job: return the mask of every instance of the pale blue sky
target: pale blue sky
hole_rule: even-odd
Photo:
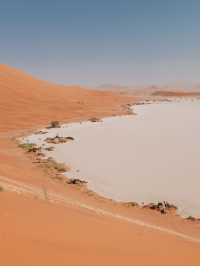
[[[167,83],[177,81],[200,81],[200,0],[125,0],[121,1],[113,0],[102,1],[88,0],[67,1],[69,0],[45,1],[5,1],[0,1],[0,63],[8,64],[25,70],[44,79],[55,81],[61,83],[67,83],[93,85],[109,83],[116,84],[144,84]]]

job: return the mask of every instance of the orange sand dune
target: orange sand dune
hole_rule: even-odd
[[[62,266],[66,265],[75,266],[79,265],[83,266],[94,265],[98,266],[105,265],[120,265],[165,266],[199,265],[200,257],[198,245],[182,241],[171,236],[167,236],[124,223],[119,222],[112,219],[94,215],[77,209],[54,206],[47,203],[32,199],[28,199],[4,192],[0,194],[0,207],[1,217],[0,221],[1,235],[1,263],[5,266],[27,266],[44,265],[53,266],[57,265]]]
[[[0,118],[1,122],[0,126],[0,130],[4,131],[16,129],[25,129],[48,123],[51,119],[58,120],[64,120],[86,118],[90,116],[109,115],[115,114],[123,102],[127,102],[128,97],[124,97],[124,99],[118,95],[108,92],[100,92],[84,89],[77,86],[61,86],[38,80],[22,72],[4,65],[0,65]]]
[[[172,266],[199,265],[200,261],[199,244],[195,243],[161,232],[132,224],[90,212],[80,208],[75,208],[70,205],[65,207],[51,204],[32,197],[4,191],[0,193],[0,241],[1,265],[6,266],[43,266],[68,265],[72,266],[109,265],[153,265],[168,265]],[[136,97],[109,92],[98,92],[76,87],[61,86],[38,80],[22,72],[0,64],[0,175],[40,187],[45,187],[73,199],[135,218],[171,228],[192,236],[200,236],[198,225],[183,221],[175,216],[162,216],[147,210],[130,209],[107,200],[102,199],[79,188],[67,185],[52,179],[43,169],[33,162],[33,158],[20,149],[12,137],[19,133],[45,124],[52,120],[59,120],[66,121],[86,119],[92,116],[103,116],[127,112],[125,105],[134,101]]]

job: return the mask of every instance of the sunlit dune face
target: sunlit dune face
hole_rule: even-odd
[[[22,129],[40,124],[45,124],[52,120],[58,120],[79,119],[84,116],[87,117],[90,115],[112,115],[118,110],[121,104],[128,100],[128,96],[123,96],[109,92],[103,92],[91,90],[77,86],[61,86],[36,79],[29,75],[4,65],[0,65],[0,91],[1,95],[0,100],[0,117],[1,121],[0,130],[3,131],[15,129]]]

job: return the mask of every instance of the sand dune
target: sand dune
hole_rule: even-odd
[[[90,116],[111,115],[118,111],[120,106],[123,102],[127,102],[128,97],[124,97],[124,99],[118,95],[110,92],[99,92],[75,86],[61,86],[36,79],[29,75],[23,72],[4,65],[0,65],[0,118],[1,122],[0,127],[1,132],[13,129],[25,129],[39,125],[45,124],[52,120],[64,120],[86,118]],[[134,101],[131,98],[130,101]]]
[[[28,197],[24,195],[3,191],[0,195],[0,240],[1,264],[5,266],[41,266],[68,265],[72,266],[107,265],[176,265],[200,265],[199,243],[195,243],[158,231],[117,220],[113,218],[95,214],[89,211],[71,206],[58,206],[34,197]],[[93,206],[101,207],[113,212],[123,213],[135,219],[139,218],[146,221],[199,238],[199,229],[196,224],[188,223],[175,216],[165,217],[147,210],[130,209],[87,193],[75,187],[64,184],[50,178],[46,172],[33,162],[33,158],[20,149],[12,137],[17,135],[21,132],[40,127],[52,120],[68,121],[85,119],[92,116],[104,116],[123,113],[127,111],[124,105],[135,100],[134,96],[124,96],[111,92],[98,92],[78,87],[60,86],[36,79],[25,73],[1,64],[0,72],[0,175],[29,184],[45,188],[76,200],[89,203]]]

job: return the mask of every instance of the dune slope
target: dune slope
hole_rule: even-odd
[[[0,65],[0,118],[1,122],[0,127],[1,132],[16,129],[25,129],[48,123],[52,119],[57,120],[82,119],[94,115],[98,116],[111,115],[119,110],[119,106],[128,99],[128,96],[124,97],[119,97],[119,95],[109,92],[99,92],[78,87],[79,86],[64,86],[53,84],[33,78],[33,77],[23,72],[4,65]]]
[[[172,235],[131,224],[90,212],[83,209],[70,206],[54,205],[47,201],[42,201],[35,197],[30,197],[12,192],[2,191],[0,195],[0,243],[1,265],[8,266],[32,266],[57,265],[61,266],[68,265],[72,266],[113,265],[137,265],[141,266],[148,265],[164,265],[169,266],[199,265],[200,259],[199,244],[184,240]],[[0,175],[11,179],[20,181],[40,187],[45,187],[77,200],[83,200],[102,207],[114,208],[112,204],[102,200],[96,201],[95,197],[87,196],[81,191],[49,178],[48,174],[35,163],[32,158],[19,148],[12,137],[29,130],[46,124],[53,120],[68,121],[86,119],[92,116],[99,117],[127,112],[125,105],[134,101],[134,96],[122,95],[112,92],[97,92],[78,87],[68,86],[61,86],[38,80],[23,72],[4,65],[0,65]],[[174,218],[173,223],[176,228],[180,227],[181,223]],[[136,217],[136,212],[132,209],[132,216]]]

